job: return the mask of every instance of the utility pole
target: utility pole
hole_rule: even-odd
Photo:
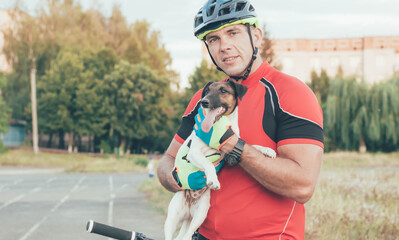
[[[39,151],[38,142],[38,128],[37,115],[36,94],[36,74],[35,57],[33,56],[33,52],[31,47],[30,45],[30,50],[29,55],[31,62],[30,72],[31,88],[31,96],[32,116],[32,130],[33,150],[36,155]],[[30,33],[29,38],[30,43],[32,43],[32,36]]]

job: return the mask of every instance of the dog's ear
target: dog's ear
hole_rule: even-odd
[[[237,97],[241,100],[242,100],[243,96],[246,94],[248,87],[238,83],[236,83],[230,80],[226,81],[230,84],[235,91]]]
[[[205,95],[206,91],[212,83],[213,83],[215,82],[211,81],[209,82],[205,85],[203,89],[201,98],[203,98]]]

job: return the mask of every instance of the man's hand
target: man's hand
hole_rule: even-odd
[[[177,154],[175,162],[175,166],[172,172],[172,176],[177,186],[181,189],[186,189],[197,190],[202,188],[206,186],[207,179],[203,170],[199,169],[191,163],[186,159],[189,148],[188,146],[181,146],[185,148]],[[220,158],[220,154],[214,154],[206,157],[208,161],[213,162],[217,162]],[[217,173],[218,173],[224,165],[224,161],[221,161],[214,165]]]
[[[217,121],[213,125],[208,132],[203,130],[202,125],[206,117],[206,111],[201,106],[198,110],[198,114],[195,116],[195,120],[196,124],[194,126],[194,130],[196,134],[201,140],[212,148],[216,149],[220,152],[220,148],[234,135],[234,133],[231,127],[231,122],[227,117],[223,116]]]

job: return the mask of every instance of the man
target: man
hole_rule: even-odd
[[[248,91],[239,103],[238,121],[240,132],[240,138],[236,135],[217,147],[229,156],[229,164],[225,164],[218,175],[222,189],[211,192],[211,206],[206,219],[199,230],[200,239],[304,239],[305,219],[304,204],[312,197],[320,170],[323,153],[323,118],[321,109],[312,91],[300,80],[282,73],[273,68],[266,62],[262,62],[258,49],[262,42],[262,31],[259,29],[254,7],[247,0],[209,0],[196,15],[194,27],[195,35],[204,42],[215,65],[229,76],[228,81],[235,81],[248,87]],[[158,177],[163,186],[173,192],[181,190],[176,184],[178,176],[172,176],[176,154],[179,148],[192,131],[196,117],[198,125],[203,117],[198,114],[201,90],[195,94],[187,108],[181,126],[161,160],[158,167]],[[250,145],[259,145],[272,148],[278,153],[274,160],[265,156]],[[204,186],[205,177],[191,178],[187,181],[198,181],[192,186]],[[200,126],[195,133],[207,142]]]

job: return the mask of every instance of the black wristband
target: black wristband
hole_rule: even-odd
[[[225,160],[230,166],[234,166],[241,162],[241,154],[242,154],[245,143],[246,142],[239,138],[237,143],[234,147],[232,151],[225,156]]]

